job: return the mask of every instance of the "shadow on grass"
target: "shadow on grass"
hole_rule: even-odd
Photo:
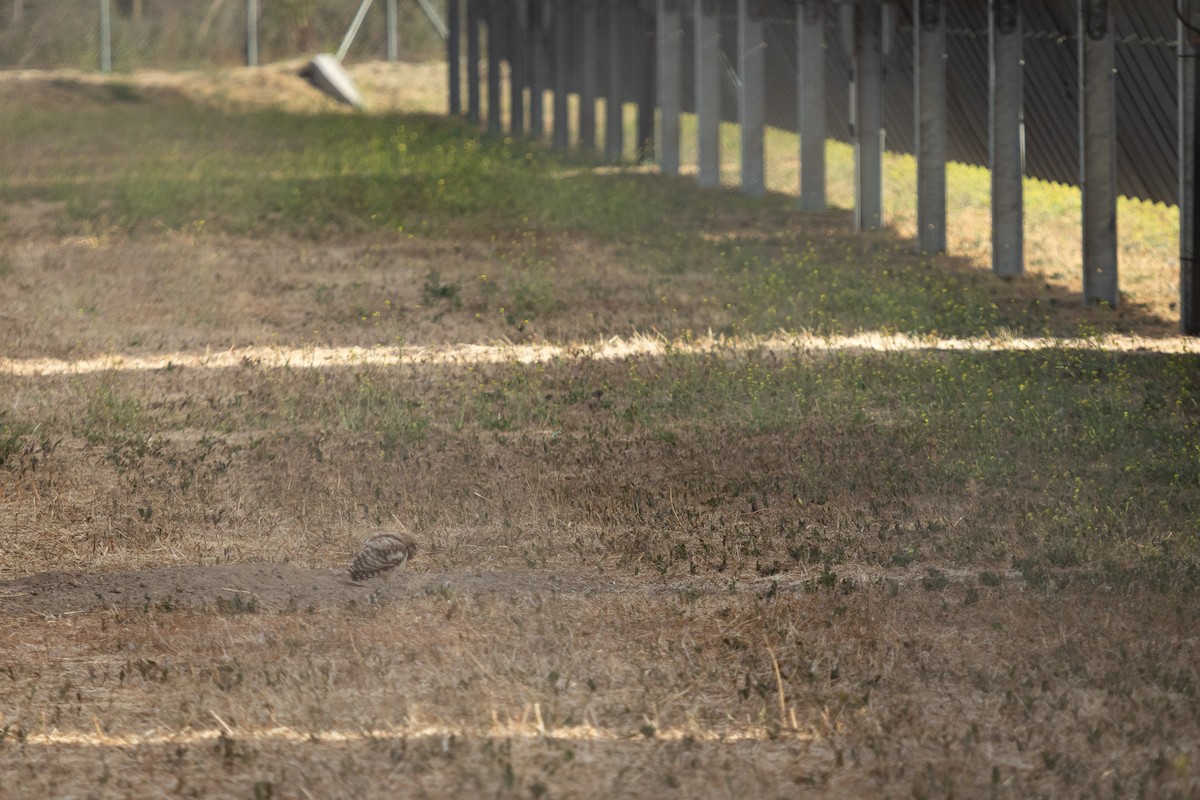
[[[716,275],[719,295],[711,298],[730,311],[719,332],[736,334],[794,330],[833,334],[870,330],[950,336],[1019,335],[1075,336],[1106,331],[1158,336],[1175,333],[1175,326],[1131,302],[1114,309],[1086,306],[1077,296],[1035,278],[999,279],[973,260],[953,255],[919,256],[894,232],[856,233],[848,210],[815,215],[796,212],[793,198],[779,194],[752,200],[733,190],[700,190],[690,178],[668,178],[640,169],[599,166],[591,153],[556,153],[535,142],[484,133],[464,121],[431,115],[361,115],[215,110],[186,104],[175,92],[120,84],[76,88],[88,102],[66,126],[52,107],[15,129],[14,159],[52,139],[58,152],[89,151],[89,171],[81,175],[51,160],[16,186],[20,198],[66,200],[69,212],[88,230],[152,231],[204,224],[207,229],[248,236],[285,235],[322,240],[379,232],[488,243],[535,231],[596,243],[668,280],[685,273]],[[96,129],[104,130],[104,148],[95,144]]]
[[[1127,300],[1117,307],[1085,303],[1081,295],[1032,275],[1005,277],[992,274],[989,266],[967,256],[916,254],[914,241],[891,230],[856,232],[852,210],[834,209],[818,214],[798,212],[792,196],[776,194],[755,201],[732,189],[707,190],[696,187],[691,178],[671,178],[655,174],[607,172],[575,179],[584,193],[615,192],[643,194],[655,210],[674,258],[691,258],[733,278],[740,293],[738,332],[762,333],[783,328],[837,335],[869,330],[950,336],[993,336],[997,335],[1074,337],[1113,332],[1153,337],[1178,335],[1178,323],[1153,314],[1146,305]],[[652,252],[656,243],[651,238],[646,244]]]

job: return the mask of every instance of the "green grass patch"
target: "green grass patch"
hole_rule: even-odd
[[[701,274],[720,278],[705,302],[726,312],[707,324],[727,333],[758,333],[781,329],[833,333],[880,329],[954,336],[1064,331],[1054,308],[1063,298],[1027,287],[1018,300],[986,272],[913,256],[906,244],[877,237],[854,237],[845,212],[799,218],[785,195],[752,200],[730,190],[700,191],[689,178],[669,179],[639,171],[601,167],[589,153],[556,153],[530,141],[492,135],[448,118],[417,115],[292,114],[281,111],[214,111],[175,101],[131,102],[124,84],[112,84],[110,104],[84,103],[72,113],[12,110],[0,117],[9,129],[8,160],[18,165],[0,185],[16,199],[63,200],[81,232],[173,230],[263,236],[281,233],[318,240],[363,233],[508,243],[517,269],[493,307],[511,328],[566,310],[569,291],[542,241],[564,236],[589,240],[640,273],[665,281]],[[978,170],[956,169],[961,205],[974,208],[986,200]],[[1048,186],[1030,193],[1037,208],[1070,207],[1071,197]],[[829,144],[831,176],[850,171],[844,146]],[[891,159],[898,193],[911,181],[905,161]],[[1162,236],[1143,213],[1136,224],[1160,247]],[[1121,327],[1124,321],[1099,319],[1097,325]]]

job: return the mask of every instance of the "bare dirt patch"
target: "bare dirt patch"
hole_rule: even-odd
[[[458,572],[421,572],[360,583],[351,580],[343,568],[309,569],[290,564],[237,563],[208,566],[180,566],[104,572],[44,572],[0,582],[0,611],[15,615],[33,614],[54,617],[91,613],[103,610],[181,610],[212,611],[230,607],[246,611],[308,611],[402,602],[410,598],[436,594],[516,596],[654,591],[661,592],[712,590],[712,580],[672,581],[655,586],[629,580],[624,574],[609,577],[595,571],[579,572],[519,570]]]

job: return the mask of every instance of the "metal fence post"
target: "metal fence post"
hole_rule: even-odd
[[[1193,336],[1200,335],[1200,255],[1197,250],[1200,227],[1200,139],[1198,132],[1200,116],[1200,3],[1187,0],[1177,26],[1177,57],[1179,161],[1178,165],[1180,248],[1180,325],[1182,333]]]
[[[798,56],[797,95],[800,170],[800,209],[807,212],[821,212],[826,210],[825,141],[826,137],[825,0],[805,0],[797,6],[797,40]]]
[[[1083,286],[1085,303],[1100,302],[1115,306],[1119,300],[1117,250],[1115,75],[1115,48],[1109,0],[1078,0],[1078,32],[1080,185],[1082,190],[1082,224]]]
[[[697,119],[698,153],[698,185],[705,187],[717,187],[720,182],[720,92],[721,70],[720,27],[715,0],[695,0],[695,104]]]
[[[680,117],[682,110],[682,46],[683,36],[680,0],[658,0],[657,43],[660,118],[657,137],[659,166],[663,173],[677,176],[680,166]]]
[[[989,34],[990,78],[989,150],[992,181],[991,195],[992,209],[992,256],[994,273],[1007,276],[1023,275],[1023,191],[1024,153],[1022,67],[1023,50],[1021,13],[1018,0],[990,0]]]
[[[916,251],[922,253],[940,253],[946,251],[946,35],[945,0],[916,0],[917,8],[914,14],[915,74],[914,89],[916,94],[915,109],[918,169],[917,174],[917,226]]]
[[[99,8],[100,18],[100,29],[99,33],[100,43],[100,71],[106,74],[112,72],[111,37],[111,23],[110,0],[100,0]]]
[[[765,124],[765,33],[760,0],[738,0],[739,116],[741,151],[741,184],[743,193],[757,197],[765,194],[764,134]]]

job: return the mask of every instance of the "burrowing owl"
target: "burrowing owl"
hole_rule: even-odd
[[[349,571],[350,579],[357,582],[389,571],[403,565],[416,554],[417,542],[406,533],[381,532],[368,538],[353,559]]]

